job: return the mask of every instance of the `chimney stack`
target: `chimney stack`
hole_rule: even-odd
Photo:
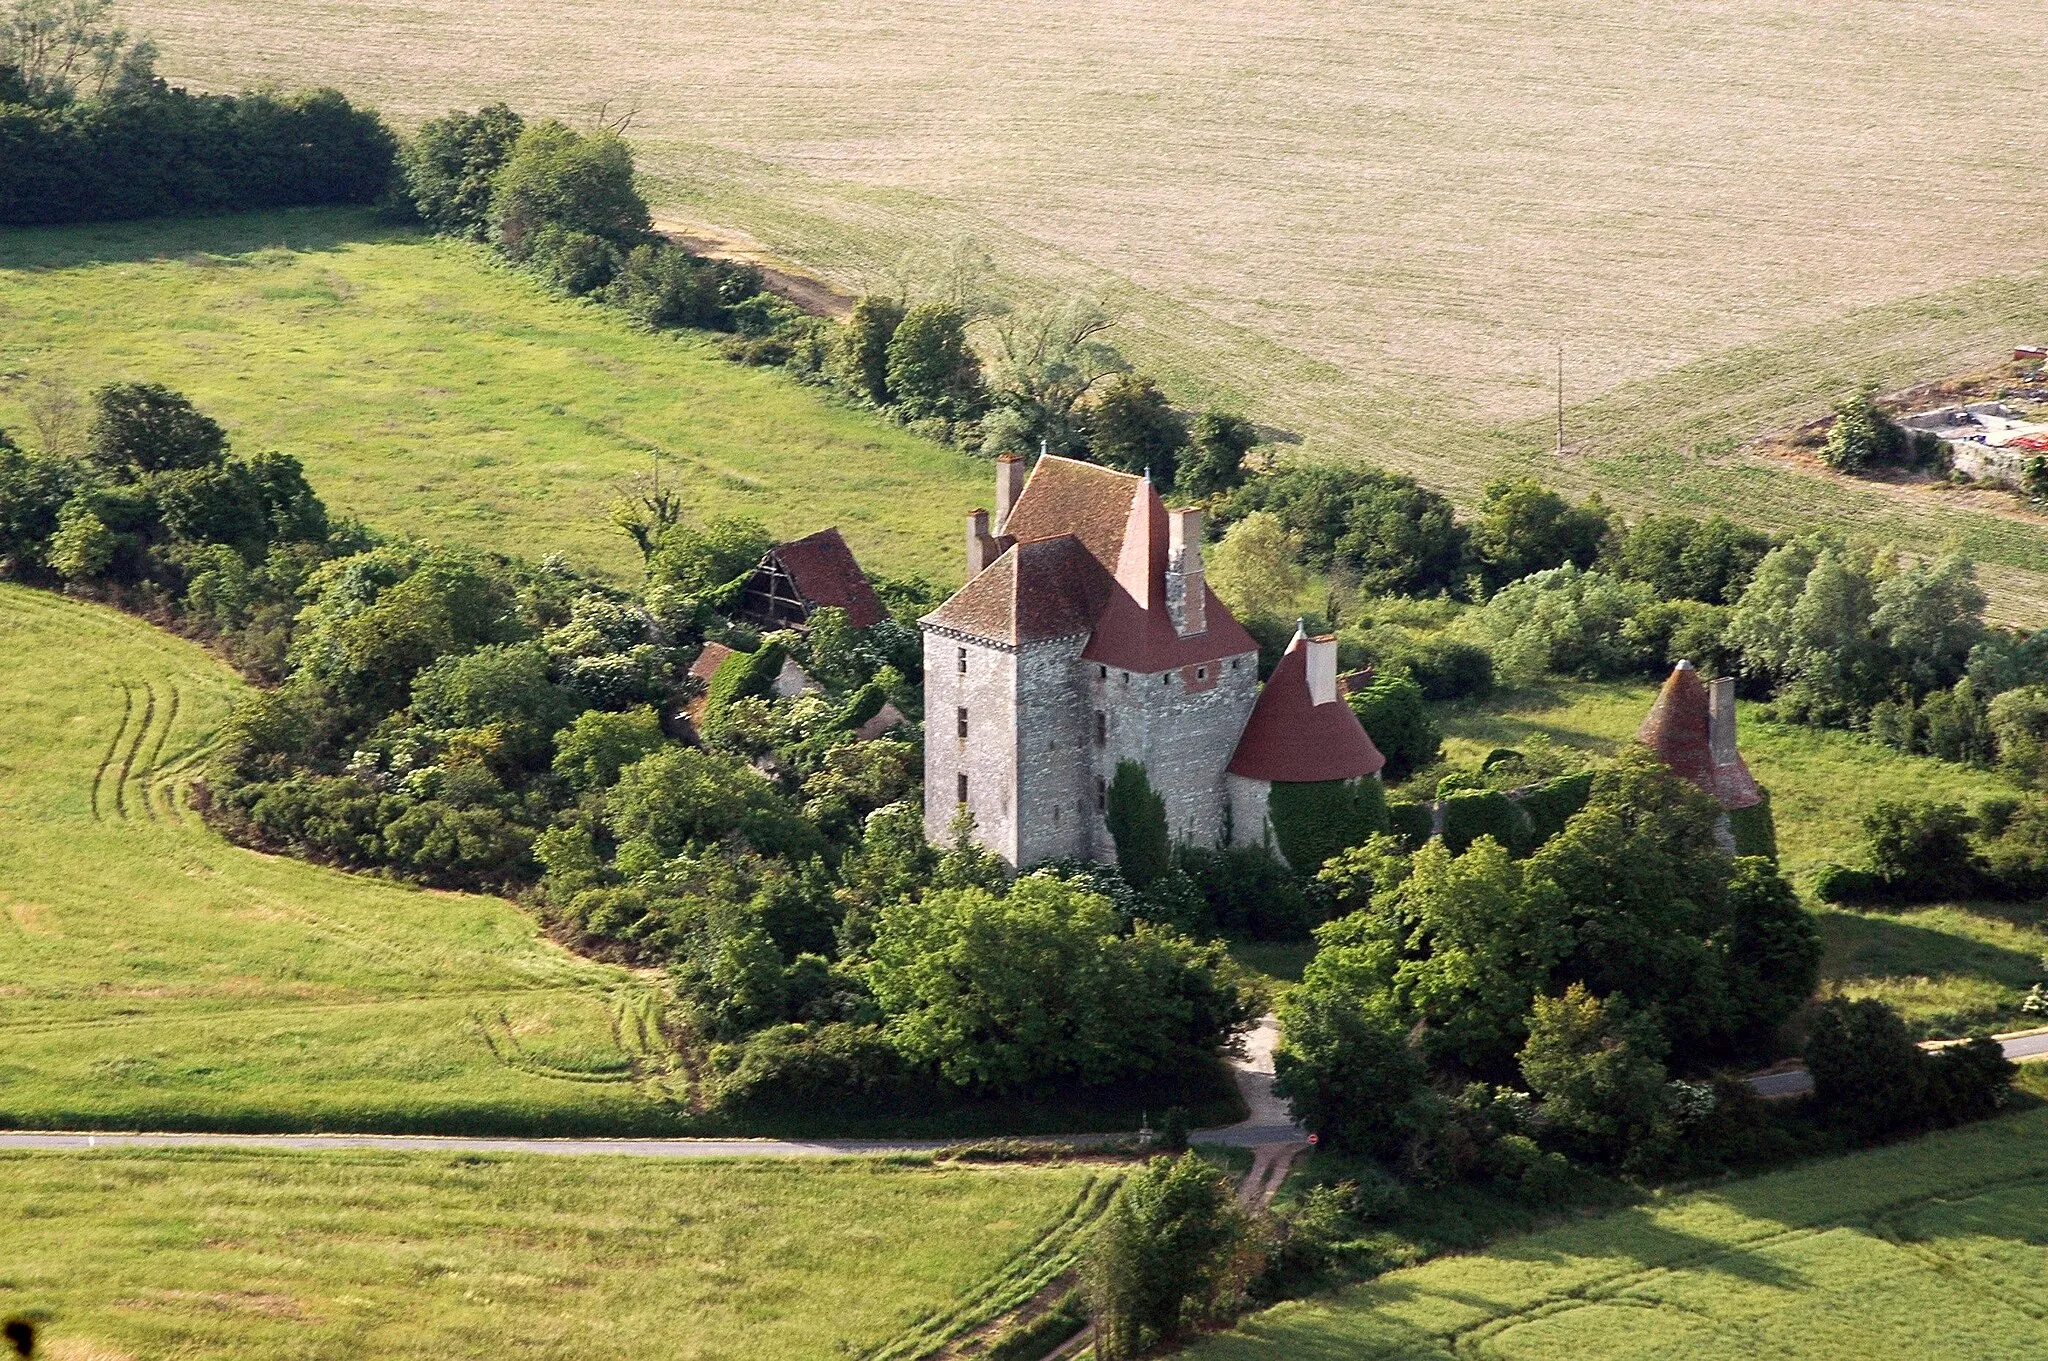
[[[1204,517],[1200,509],[1169,510],[1169,541],[1165,582],[1166,605],[1177,634],[1183,638],[1206,632],[1206,586],[1201,551]]]
[[[1337,674],[1337,642],[1334,635],[1322,635],[1306,639],[1306,678],[1312,705],[1319,706],[1336,701],[1338,697]]]
[[[1002,546],[989,532],[989,513],[977,508],[968,514],[966,528],[967,576],[971,580],[978,575],[1001,554]]]
[[[1735,766],[1739,760],[1736,729],[1735,683],[1732,678],[1722,677],[1711,682],[1710,689],[1708,744],[1712,763],[1716,768]]]
[[[1008,519],[1023,489],[1025,481],[1025,463],[1021,456],[1011,453],[998,455],[996,462],[996,492],[994,524],[994,535],[1001,536],[1006,532]]]

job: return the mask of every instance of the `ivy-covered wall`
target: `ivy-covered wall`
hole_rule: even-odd
[[[1369,777],[1356,780],[1272,784],[1267,811],[1280,851],[1290,867],[1304,875],[1315,873],[1327,859],[1389,828],[1388,808],[1380,781]]]
[[[735,652],[722,662],[707,684],[702,726],[707,735],[716,734],[724,724],[726,711],[733,701],[746,696],[766,697],[788,654],[780,643],[769,642],[753,652]]]

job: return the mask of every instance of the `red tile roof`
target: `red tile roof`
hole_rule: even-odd
[[[1231,774],[1269,782],[1300,783],[1358,778],[1379,773],[1386,761],[1342,696],[1320,705],[1313,704],[1308,684],[1306,640],[1298,633],[1262,690],[1228,768]]]
[[[769,556],[775,559],[794,581],[799,592],[812,608],[833,607],[844,609],[855,627],[869,627],[886,616],[887,611],[837,529],[832,527],[771,549]]]
[[[1732,766],[1716,767],[1711,750],[1711,703],[1708,691],[1689,660],[1676,664],[1637,734],[1639,740],[1652,749],[1673,771],[1717,799],[1727,810],[1751,807],[1762,801],[1762,794],[1738,752]]]
[[[1145,675],[1254,652],[1257,645],[1212,591],[1206,592],[1205,632],[1184,638],[1174,629],[1164,601],[1169,522],[1163,501],[1147,479],[1071,459],[1049,456],[1040,459],[1005,524],[1005,538],[1015,542],[924,621],[931,626],[1011,646],[1080,634],[1091,634],[1085,658]]]

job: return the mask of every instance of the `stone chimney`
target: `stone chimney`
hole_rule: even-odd
[[[1337,669],[1337,642],[1334,635],[1322,635],[1306,639],[1306,679],[1312,705],[1319,706],[1338,700]]]
[[[994,534],[999,537],[1006,532],[1007,522],[1025,483],[1025,462],[1021,456],[1011,453],[999,455],[996,461],[996,493],[994,523]]]
[[[1708,742],[1712,764],[1717,768],[1733,766],[1739,762],[1736,726],[1735,683],[1732,678],[1723,677],[1713,680],[1709,688],[1709,709]]]
[[[979,574],[1001,554],[1002,546],[989,531],[989,513],[983,509],[975,509],[968,514],[966,529],[967,575],[970,580]]]
[[[1206,632],[1206,587],[1201,551],[1204,517],[1200,509],[1169,510],[1169,541],[1165,581],[1166,606],[1177,634],[1183,638]]]

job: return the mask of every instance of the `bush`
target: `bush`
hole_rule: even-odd
[[[1413,773],[1434,763],[1441,754],[1442,732],[1426,708],[1423,689],[1413,678],[1399,672],[1375,678],[1370,684],[1351,693],[1346,700],[1387,762],[1382,775],[1389,783],[1399,783]]]
[[[1440,702],[1487,694],[1492,690],[1494,682],[1493,656],[1484,648],[1471,643],[1441,638],[1423,638],[1392,650],[1380,659],[1380,666],[1389,672],[1404,671],[1420,687],[1425,700]]]
[[[1884,880],[1897,900],[1930,900],[1965,896],[1978,884],[1978,869],[1970,837],[1976,823],[1961,806],[1951,803],[1910,804],[1892,799],[1878,802],[1861,822],[1872,867]]]
[[[1106,823],[1116,848],[1118,868],[1131,887],[1141,892],[1172,869],[1172,854],[1163,798],[1152,789],[1141,763],[1121,760],[1106,793]]]
[[[1512,796],[1529,821],[1531,846],[1539,845],[1563,831],[1569,819],[1584,807],[1591,793],[1594,773],[1589,770],[1528,786]]]
[[[966,335],[966,320],[957,308],[932,302],[909,309],[885,344],[885,385],[905,419],[959,421],[974,420],[985,410],[988,399],[978,359]]]
[[[1531,1089],[1540,1099],[1547,1124],[1576,1151],[1610,1163],[1621,1163],[1650,1139],[1663,1105],[1666,1071],[1661,1061],[1666,1043],[1649,1019],[1632,1013],[1621,996],[1597,999],[1580,984],[1573,984],[1561,998],[1535,998],[1529,1024],[1529,1039],[1520,1056],[1521,1070]]]
[[[1280,851],[1297,874],[1312,877],[1330,857],[1364,842],[1388,828],[1387,804],[1380,780],[1369,776],[1360,779],[1302,783],[1277,782],[1270,787],[1269,816]]]
[[[1183,847],[1179,861],[1206,901],[1212,929],[1229,937],[1267,940],[1306,938],[1314,924],[1314,915],[1297,876],[1261,845],[1242,845],[1216,849]]]
[[[1302,982],[1287,991],[1279,1005],[1282,1039],[1275,1058],[1275,1092],[1289,1102],[1294,1118],[1315,1134],[1324,1150],[1378,1157],[1394,1157],[1406,1144],[1406,1132],[1394,1115],[1423,1092],[1428,1070],[1408,1040],[1411,1027],[1386,993],[1367,990],[1322,954],[1310,963]]]
[[[771,694],[774,682],[787,658],[787,650],[780,642],[767,642],[753,652],[735,652],[723,660],[706,686],[706,701],[701,715],[700,726],[706,738],[714,741],[724,734],[730,708],[735,701],[747,697],[763,698]]]
[[[195,95],[159,84],[151,88],[47,109],[0,103],[0,224],[32,225],[207,214],[307,205],[375,202],[390,181],[397,140],[372,112],[355,108],[339,93],[326,89],[297,94]]]
[[[525,126],[494,179],[489,217],[492,240],[509,259],[523,263],[536,256],[560,269],[569,261],[593,255],[599,247],[625,251],[645,241],[651,229],[648,211],[635,186],[632,154],[622,139],[611,133],[582,134],[552,120]]]
[[[492,182],[524,128],[524,119],[501,102],[468,114],[457,112],[423,123],[402,157],[403,189],[420,221],[437,233],[476,240],[486,238]]]
[[[1335,568],[1356,575],[1361,588],[1370,593],[1425,596],[1463,591],[1467,536],[1449,501],[1406,476],[1376,469],[1326,464],[1294,465],[1246,482],[1219,511],[1219,520],[1236,520],[1256,510],[1271,510],[1300,541],[1309,564],[1321,571]]]
[[[715,1103],[721,1111],[749,1115],[809,1115],[825,1109],[876,1115],[899,1112],[905,1099],[915,1093],[916,1083],[895,1047],[889,1043],[879,1026],[840,1023],[808,1028],[793,1024],[771,1026],[721,1055],[727,1062],[715,1079]]]
[[[1418,849],[1434,835],[1434,815],[1429,805],[1413,802],[1391,802],[1388,808],[1389,831],[1408,851]]]
[[[1872,871],[1856,869],[1831,863],[1822,865],[1816,873],[1813,883],[1814,894],[1820,901],[1836,905],[1876,904],[1891,901],[1893,897],[1890,886],[1884,877]]]
[[[1443,840],[1454,854],[1460,854],[1482,836],[1490,836],[1517,858],[1527,855],[1536,843],[1533,820],[1514,799],[1496,790],[1451,794],[1443,800]]]
[[[1922,1126],[1927,1108],[1926,1059],[1897,1013],[1878,999],[1849,1000],[1835,997],[1819,1005],[1810,1023],[1805,1058],[1823,1118],[1862,1141]]]
[[[1094,1354],[1101,1361],[1124,1361],[1176,1343],[1189,1326],[1222,1311],[1233,1251],[1247,1231],[1227,1178],[1192,1152],[1176,1160],[1159,1157],[1123,1184],[1090,1238],[1082,1268],[1083,1287],[1096,1324]]]

